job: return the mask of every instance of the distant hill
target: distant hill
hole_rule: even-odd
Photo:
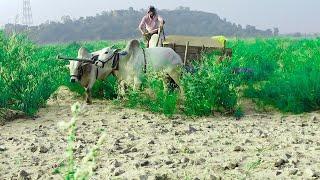
[[[132,7],[127,10],[123,10],[105,11],[95,16],[83,17],[73,20],[68,16],[64,16],[61,18],[61,22],[47,22],[38,26],[29,27],[27,31],[25,26],[19,25],[7,24],[5,27],[5,31],[10,33],[14,31],[19,32],[25,31],[30,38],[39,43],[47,43],[66,42],[84,40],[109,40],[126,39],[140,37],[140,34],[138,30],[138,25],[141,19],[145,14],[145,10],[136,11]],[[194,35],[201,36],[208,36],[219,35],[243,37],[269,36],[278,35],[278,29],[276,28],[274,32],[270,29],[264,30],[257,30],[254,26],[248,25],[244,27],[235,23],[231,23],[225,19],[220,18],[217,14],[191,10],[185,7],[181,7],[175,10],[160,10],[159,14],[164,17],[166,22],[165,27],[166,34]]]

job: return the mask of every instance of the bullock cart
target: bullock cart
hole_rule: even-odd
[[[226,38],[222,36],[206,37],[187,36],[175,35],[171,35],[166,37],[162,44],[163,47],[169,47],[173,49],[182,58],[185,65],[191,62],[192,61],[201,59],[201,54],[203,53],[207,53],[216,52],[219,57],[220,61],[227,57],[231,57],[232,55],[232,49],[228,48],[226,48]]]

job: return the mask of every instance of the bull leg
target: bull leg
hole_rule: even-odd
[[[166,90],[171,90],[169,91],[174,90],[176,90],[174,89],[179,88],[177,84],[175,82],[169,75],[168,73],[165,78],[165,82],[164,80],[166,86],[163,87],[166,87]]]
[[[124,81],[120,81],[118,87],[118,92],[120,98],[121,96],[121,98],[125,96],[125,82]]]
[[[89,105],[93,104],[92,103],[92,88],[96,80],[95,79],[91,79],[93,80],[90,80],[88,85],[86,89],[85,88],[86,94],[86,103]]]
[[[86,88],[86,92],[85,90],[86,94],[86,102],[88,105],[92,104],[92,95],[91,91],[92,93],[91,88]]]
[[[173,80],[179,87],[181,96],[184,96],[184,91],[182,86],[180,82],[181,74],[180,70],[176,69],[172,69],[174,70],[170,71],[170,73],[168,73],[169,75]]]
[[[134,81],[133,90],[135,91],[140,90],[142,82],[141,81],[138,77],[134,77]]]

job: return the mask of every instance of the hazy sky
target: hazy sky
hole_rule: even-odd
[[[105,10],[120,9],[127,9],[130,7],[137,9],[146,8],[150,5],[154,5],[160,9],[174,9],[179,6],[185,6],[189,7],[193,10],[199,10],[216,13],[221,17],[244,26],[248,24],[254,25],[258,28],[263,29],[279,27],[281,33],[296,32],[305,32],[309,33],[316,32],[320,32],[320,0],[31,0],[34,23],[38,24],[48,20],[60,20],[61,16],[65,15],[69,15],[74,18],[82,16],[92,16]],[[16,14],[22,14],[22,4],[23,0],[0,0],[0,24],[1,26],[9,22],[13,24]]]

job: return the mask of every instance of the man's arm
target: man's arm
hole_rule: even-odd
[[[147,18],[143,17],[139,25],[139,29],[142,35],[143,34],[145,33],[146,20],[146,19]]]

